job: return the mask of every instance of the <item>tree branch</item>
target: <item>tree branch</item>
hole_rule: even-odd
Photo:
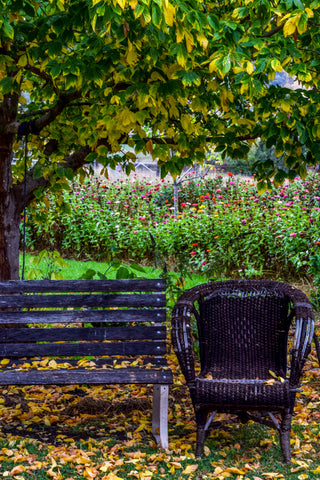
[[[284,26],[284,23],[280,25],[267,32],[262,35],[263,38],[268,38],[272,36],[282,30]]]
[[[41,188],[46,188],[50,186],[50,179],[42,177],[34,178],[35,165],[28,171],[26,181],[26,204],[28,205],[35,198],[34,193],[36,189]],[[64,168],[70,168],[74,171],[80,168],[87,163],[86,158],[92,151],[90,147],[86,146],[81,148],[64,159],[57,167]],[[22,211],[24,206],[24,179],[22,181],[16,184],[12,187],[16,200],[17,204],[17,208]]]
[[[54,84],[52,77],[48,74],[46,72],[42,71],[38,68],[29,64],[27,64],[26,66],[25,64],[25,69],[33,73],[37,76],[45,80],[46,82],[51,84],[56,95],[58,95],[58,91]]]
[[[39,115],[43,115],[42,116],[46,114],[51,110],[49,109],[44,109],[40,110],[21,113],[20,116],[21,118],[25,118]],[[65,108],[69,108],[83,106],[91,106],[92,104],[92,102],[87,102],[80,102],[70,103],[70,104],[65,106]]]
[[[56,104],[46,111],[41,117],[31,120],[28,122],[23,122],[23,131],[18,133],[23,135],[31,133],[29,134],[39,135],[39,134],[43,128],[51,124],[57,117],[72,101],[81,97],[82,93],[79,91],[74,91],[66,93],[61,93]],[[17,134],[22,124],[15,122],[8,125],[5,130],[5,133],[13,133]]]

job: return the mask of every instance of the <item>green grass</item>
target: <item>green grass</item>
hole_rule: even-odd
[[[63,279],[79,279],[83,277],[88,270],[94,270],[102,274],[106,275],[107,278],[112,279],[116,278],[117,267],[113,266],[106,262],[91,261],[82,261],[71,259],[63,259],[67,266],[59,269],[59,273]],[[36,268],[32,263],[33,256],[27,253],[26,257],[25,270],[25,279],[38,279],[42,277],[39,275],[35,275],[35,269],[41,269],[42,273],[46,271],[45,260],[41,266],[41,262]],[[158,278],[162,276],[164,270],[151,266],[143,266],[144,272],[134,271],[138,277],[149,278]],[[184,289],[187,289],[202,283],[208,281],[204,275],[194,274],[191,276],[186,276],[184,285]],[[20,275],[21,273],[22,260],[20,257]],[[130,269],[131,265],[123,263],[123,265],[128,267]],[[97,274],[94,278],[98,278]],[[31,273],[31,278],[28,277]]]

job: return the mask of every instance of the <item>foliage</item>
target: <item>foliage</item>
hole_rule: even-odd
[[[173,212],[172,184],[165,181],[153,184],[146,181],[123,181],[102,183],[94,177],[84,185],[73,183],[69,191],[64,194],[64,202],[61,206],[54,196],[48,197],[46,204],[38,204],[38,209],[29,209],[27,227],[28,248],[37,249],[39,245],[53,245],[61,254],[83,258],[107,255],[110,248],[117,249],[118,253],[114,250],[113,257],[138,262],[148,261],[163,269],[165,263],[176,266],[178,276],[185,278],[187,273],[178,274],[183,269],[194,272],[201,272],[209,278],[236,276],[259,277],[263,274],[270,276],[276,274],[281,278],[312,273],[310,269],[313,257],[318,254],[319,230],[320,184],[318,175],[310,173],[305,181],[298,179],[261,196],[257,195],[254,180],[230,176],[191,180],[180,185],[179,200],[179,215],[175,219]]]
[[[304,163],[319,162],[318,96],[319,66],[318,52],[319,39],[317,2],[309,0],[282,1],[276,4],[259,0],[223,2],[151,1],[125,0],[118,1],[70,0],[34,1],[6,0],[2,3],[0,32],[2,60],[1,64],[0,97],[4,103],[11,97],[19,101],[18,122],[27,121],[24,131],[31,133],[30,141],[32,156],[36,163],[32,170],[34,179],[51,177],[50,184],[53,189],[61,188],[77,166],[69,159],[70,153],[89,147],[83,153],[87,162],[97,159],[105,166],[123,160],[128,173],[132,168],[135,155],[127,151],[116,156],[106,156],[111,152],[121,152],[121,145],[128,142],[136,151],[149,151],[163,165],[163,172],[178,173],[184,165],[202,159],[209,137],[217,152],[237,158],[246,156],[253,139],[260,137],[275,147],[277,156],[282,155],[291,175],[304,174]],[[306,89],[291,90],[279,84],[270,83],[279,71],[297,79]],[[14,168],[16,182],[24,176],[20,159]],[[17,123],[4,128],[17,131]],[[270,175],[273,167],[271,162],[267,168]],[[19,155],[17,143],[13,149]],[[40,190],[33,190],[37,197]]]
[[[56,280],[65,278],[62,272],[63,269],[68,268],[68,265],[57,251],[52,251],[42,250],[38,255],[30,259],[30,264],[27,275],[27,280],[33,279],[50,280]]]
[[[271,159],[258,165],[257,172],[261,180],[258,186],[261,193],[270,184],[270,176],[277,187],[287,175],[292,180],[297,174],[305,178],[307,165],[320,162],[319,91],[319,6],[316,0],[281,0],[275,3],[264,0],[201,1],[193,0],[3,0],[0,7],[0,182],[3,188],[0,210],[0,228],[6,240],[0,244],[0,275],[2,279],[9,279],[18,275],[18,222],[25,203],[37,202],[49,188],[56,193],[66,188],[77,170],[83,178],[89,173],[94,159],[102,164],[103,173],[107,175],[107,167],[121,163],[126,174],[133,170],[137,152],[149,152],[160,164],[163,177],[169,172],[175,177],[185,166],[203,162],[207,148],[223,158],[246,158],[252,144],[260,137],[283,160],[286,171]],[[294,89],[271,82],[280,71],[297,80],[300,88]],[[21,141],[28,137],[29,156]],[[123,145],[129,146],[134,150],[122,149]]]

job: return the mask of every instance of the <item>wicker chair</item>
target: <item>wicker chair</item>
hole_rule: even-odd
[[[312,307],[305,294],[296,288],[287,284],[272,281],[252,280],[233,280],[204,284],[186,291],[178,300],[174,307],[172,319],[172,344],[189,389],[195,412],[197,431],[196,456],[201,456],[205,438],[209,426],[216,412],[235,413],[242,422],[253,419],[276,428],[280,435],[280,442],[285,461],[290,462],[290,442],[291,420],[295,403],[296,392],[299,391],[301,374],[314,334],[314,324]],[[193,334],[194,329],[198,331],[200,363],[200,373],[196,373]],[[289,328],[295,325],[295,336],[289,339]],[[288,342],[290,350],[290,361],[287,365]]]

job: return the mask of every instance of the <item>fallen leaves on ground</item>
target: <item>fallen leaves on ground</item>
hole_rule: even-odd
[[[175,382],[171,388],[169,402],[169,449],[165,452],[156,446],[151,430],[152,402],[152,386],[129,386],[49,386],[7,387],[2,389],[0,399],[0,477],[17,480],[28,480],[32,478],[46,478],[50,480],[74,480],[87,479],[110,480],[155,480],[159,479],[190,480],[210,479],[259,480],[279,479],[300,480],[315,480],[320,478],[320,450],[319,446],[320,430],[320,374],[317,360],[314,351],[307,364],[302,393],[298,396],[291,439],[293,460],[289,466],[283,465],[278,435],[274,430],[251,423],[243,425],[231,423],[229,415],[220,415],[219,420],[226,420],[225,426],[213,426],[205,445],[202,459],[196,459],[194,454],[196,434],[194,415],[190,399],[174,355],[170,355],[170,365],[174,372]],[[58,368],[49,361],[41,367]]]

